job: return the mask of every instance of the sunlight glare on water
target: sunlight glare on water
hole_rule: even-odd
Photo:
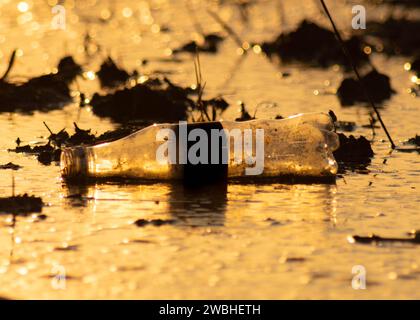
[[[390,152],[384,133],[378,128],[373,147],[376,155],[366,174],[348,172],[334,184],[232,184],[190,191],[177,184],[161,183],[140,185],[107,183],[88,186],[65,185],[61,180],[59,165],[43,166],[34,157],[7,152],[19,137],[23,144],[44,142],[49,134],[43,124],[44,120],[55,133],[64,128],[72,131],[74,120],[82,128],[101,133],[116,127],[111,121],[99,118],[74,104],[48,113],[36,112],[32,115],[0,114],[0,164],[12,162],[23,166],[19,171],[0,170],[0,193],[2,197],[11,195],[13,174],[16,194],[27,193],[42,197],[47,206],[43,211],[48,219],[40,221],[33,217],[19,217],[13,229],[11,215],[0,214],[0,296],[10,298],[184,298],[193,299],[226,298],[238,299],[319,298],[419,298],[420,246],[382,246],[350,244],[346,236],[375,234],[400,237],[413,229],[420,229],[420,154]],[[195,83],[193,59],[187,55],[179,62],[165,62],[171,49],[193,38],[196,31],[183,1],[162,0],[158,1],[111,0],[103,1],[66,1],[66,29],[51,30],[51,10],[57,1],[0,1],[0,72],[4,73],[10,53],[17,47],[19,54],[10,77],[17,80],[52,71],[61,57],[71,54],[85,67],[86,77],[72,86],[73,91],[79,88],[89,97],[99,89],[94,72],[108,53],[127,70],[137,69],[147,75],[160,70],[176,82],[189,87]],[[306,112],[335,112],[341,120],[354,121],[360,125],[369,124],[369,110],[361,106],[342,108],[333,93],[342,79],[342,74],[333,67],[325,70],[307,68],[297,65],[277,65],[266,58],[257,44],[247,55],[238,55],[236,42],[229,38],[223,43],[219,55],[200,55],[203,76],[206,82],[205,94],[211,97],[222,94],[232,105],[222,117],[226,120],[239,116],[239,100],[244,101],[252,115],[258,103],[257,118],[272,118]],[[282,24],[276,1],[260,1],[251,7],[249,22],[243,23],[235,5],[220,5],[218,13],[249,43],[273,39],[284,28],[291,29],[306,17],[328,26],[315,1],[283,1],[286,19]],[[387,102],[382,112],[391,133],[398,144],[419,133],[418,119],[420,100],[407,93],[412,84],[412,75],[407,70],[407,58],[372,55],[373,62],[378,69],[390,75],[397,94]],[[205,6],[216,6],[215,2],[200,0],[193,3],[192,8],[206,32],[223,32],[222,28],[206,13]],[[351,23],[351,1],[330,1],[340,29],[349,30]],[[353,265],[364,265],[368,273],[367,290],[354,290],[351,286]],[[172,225],[138,227],[132,223],[139,219],[174,220]],[[95,40],[87,47],[93,58],[86,57],[83,41],[87,33]],[[65,287],[57,287],[54,278],[65,270]],[[372,137],[371,129],[359,126],[354,134]],[[368,10],[379,17],[388,13],[386,9]]]

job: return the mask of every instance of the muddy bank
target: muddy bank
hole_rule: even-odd
[[[25,194],[21,196],[14,196],[6,198],[0,198],[0,213],[13,214],[21,215],[25,215],[33,213],[38,213],[42,212],[42,207],[43,209],[44,204],[41,198],[33,196],[29,196]]]
[[[203,34],[201,41],[191,41],[184,44],[179,47],[172,50],[173,54],[176,55],[182,53],[189,53],[194,54],[198,52],[205,53],[214,54],[218,53],[220,44],[224,41],[225,38],[218,34],[215,33]]]
[[[352,135],[348,136],[342,133],[338,133],[339,138],[340,146],[337,150],[333,152],[335,158],[339,165],[339,171],[343,172],[347,169],[353,170],[359,168],[367,168],[365,167],[371,163],[371,159],[374,155],[370,142],[363,136],[357,138]]]
[[[261,47],[264,53],[271,58],[275,56],[279,57],[284,62],[299,62],[307,64],[314,67],[319,67],[326,68],[336,64],[341,65],[347,69],[352,68],[345,56],[333,32],[320,26],[313,22],[307,20],[303,20],[296,30],[289,33],[281,33],[274,41],[261,43]],[[369,56],[362,51],[365,44],[364,39],[358,36],[354,36],[345,40],[345,44],[356,64],[361,65],[369,63]]]
[[[113,93],[109,94],[101,95],[97,93],[92,97],[90,104],[95,115],[110,118],[114,121],[122,123],[126,123],[135,120],[145,120],[150,121],[173,122],[187,119],[188,110],[194,106],[194,101],[188,97],[191,92],[190,88],[183,88],[175,85],[166,78],[162,79],[150,79],[144,83],[137,83],[134,87],[121,89]]]
[[[417,145],[415,146],[420,146],[420,136],[418,135],[417,135],[414,137],[409,139],[408,142],[410,144]]]
[[[375,69],[361,77],[361,83],[354,77],[348,77],[343,80],[337,90],[337,96],[342,106],[349,106],[357,103],[364,102],[368,103],[369,101],[363,89],[364,86],[371,99],[375,102],[379,104],[391,98],[391,96],[396,92],[392,89],[390,79],[387,75],[380,73]]]
[[[96,73],[100,82],[101,88],[114,88],[125,84],[130,78],[138,76],[138,72],[134,71],[130,73],[116,65],[116,64],[111,57],[108,57],[101,65],[99,70]]]
[[[14,63],[15,57],[15,52],[10,59],[9,66],[5,74],[0,80],[0,112],[15,112],[30,113],[36,110],[43,111],[47,111],[59,108],[72,101],[71,93],[69,86],[77,76],[82,73],[82,68],[74,60],[71,56],[67,56],[61,59],[57,67],[57,72],[32,78],[22,83],[11,82],[9,73]]]
[[[375,38],[378,43],[380,44],[378,52],[383,52],[389,55],[403,55],[412,56],[419,53],[420,43],[420,33],[417,31],[420,30],[420,20],[409,20],[405,18],[397,19],[391,16],[384,21],[368,21],[366,30],[363,30],[365,34],[369,35]],[[376,48],[378,48],[377,44]]]
[[[125,124],[140,121],[147,123],[160,122],[176,122],[190,118],[194,121],[193,114],[196,111],[201,113],[203,119],[210,121],[215,120],[218,114],[222,113],[227,109],[229,105],[223,98],[219,97],[206,100],[201,98],[201,93],[194,89],[181,87],[171,82],[167,77],[162,78],[149,78],[145,82],[139,83],[132,87],[121,89],[109,94],[101,95],[96,93],[91,100],[90,104],[95,115],[109,118],[116,122]],[[198,98],[193,97],[198,94]]]

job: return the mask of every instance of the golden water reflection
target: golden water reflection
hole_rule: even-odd
[[[274,216],[280,219],[292,221],[305,219],[312,220],[321,220],[335,217],[337,200],[336,198],[337,188],[336,184],[298,184],[294,185],[282,184],[223,184],[194,188],[184,186],[178,183],[163,183],[153,184],[149,183],[144,185],[101,184],[95,185],[63,185],[63,199],[65,206],[72,207],[84,206],[93,214],[107,210],[110,205],[120,212],[135,212],[148,218],[160,217],[179,220],[179,226],[234,226],[244,222],[253,223],[260,221],[272,219]],[[279,207],[287,207],[287,210],[278,210]]]

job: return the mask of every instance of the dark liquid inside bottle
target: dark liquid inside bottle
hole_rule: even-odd
[[[180,154],[178,153],[177,165],[183,167],[183,183],[188,186],[195,186],[205,184],[226,182],[228,175],[228,164],[223,159],[223,140],[228,138],[223,133],[218,142],[218,150],[214,150],[211,143],[212,137],[211,129],[221,130],[223,130],[223,125],[219,122],[209,122],[205,123],[190,123],[185,125],[188,136],[193,129],[202,129],[207,135],[207,161],[204,163],[192,164],[188,156],[186,159],[187,164],[180,164]],[[183,139],[180,126],[178,124],[175,131],[177,135],[177,150],[179,150],[180,139]],[[186,140],[186,153],[188,154],[191,148],[197,141],[190,141]],[[212,157],[213,153],[218,154],[218,160],[216,164],[213,158],[213,164],[212,162]]]

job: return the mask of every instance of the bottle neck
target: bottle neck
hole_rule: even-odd
[[[88,166],[87,151],[85,147],[76,147],[74,148],[67,148],[62,151],[60,163],[61,171],[63,177],[67,179],[74,179],[86,177],[88,173]]]

